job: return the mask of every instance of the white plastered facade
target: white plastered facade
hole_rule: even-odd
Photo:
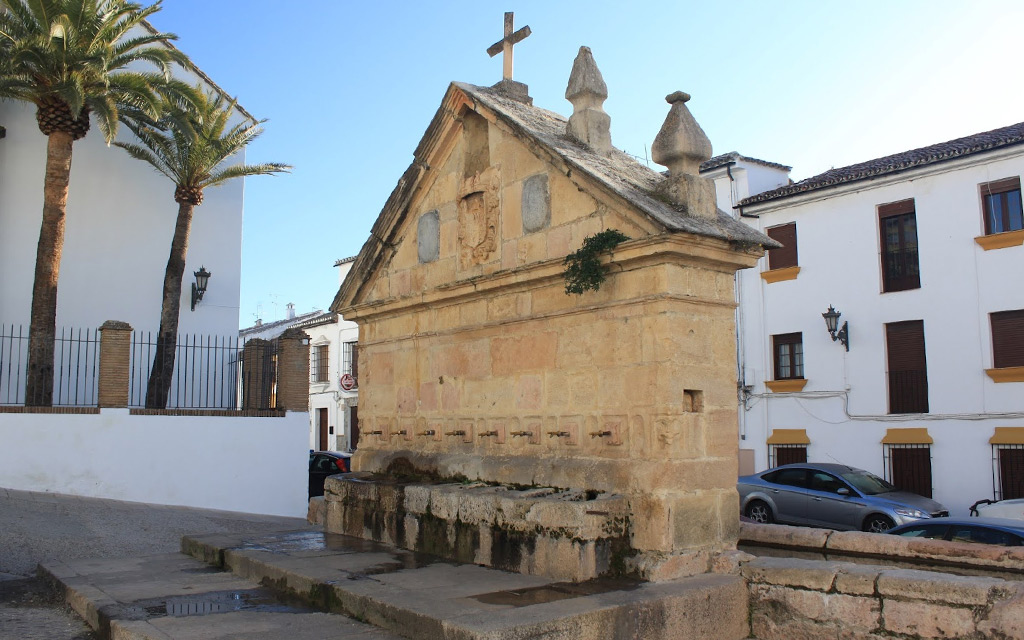
[[[310,450],[352,451],[357,444],[358,435],[353,433],[353,426],[358,420],[358,374],[353,376],[355,387],[347,389],[342,386],[342,375],[352,375],[352,347],[358,343],[358,325],[335,314],[328,314],[332,320],[301,326],[310,337],[311,370],[310,393],[310,429],[309,434]],[[325,380],[317,380],[315,373],[318,349],[325,349],[327,353],[327,372]],[[338,261],[340,285],[353,265],[352,260]]]
[[[1024,174],[1024,146],[1017,145],[881,177],[828,188],[741,208],[743,221],[761,230],[796,222],[799,274],[793,279],[767,283],[768,257],[737,275],[740,459],[752,460],[753,471],[769,468],[769,439],[777,429],[805,430],[808,461],[844,463],[888,476],[884,441],[893,429],[926,429],[929,438],[933,495],[956,515],[965,515],[976,500],[993,497],[996,483],[992,438],[997,427],[1024,428],[1024,382],[996,383],[985,371],[994,367],[989,313],[1024,308],[1024,289],[1018,276],[1024,263],[1024,245],[985,251],[974,239],[985,234],[979,184]],[[929,410],[926,414],[889,414],[885,324],[920,319],[924,325]],[[919,248],[920,289],[883,292],[878,205],[914,198]],[[715,179],[720,209],[741,215],[733,206],[741,199],[787,183],[785,170],[740,160],[703,174]],[[802,332],[806,384],[800,392],[773,392],[765,383],[774,379],[772,335]],[[830,337],[821,315],[831,304],[842,313],[839,323],[850,322],[850,352]]]
[[[88,134],[74,144],[66,218],[66,230],[58,286],[57,327],[96,329],[106,320],[126,321],[137,330],[155,332],[159,324],[162,284],[178,208],[172,182],[147,164],[129,157],[122,149],[107,145],[94,120]],[[0,103],[0,124],[6,128],[6,137],[0,140],[0,274],[0,324],[29,326],[34,267],[41,220],[47,138],[37,128],[34,105],[6,100]],[[180,332],[229,337],[238,332],[244,180],[233,180],[204,192],[204,203],[195,209],[181,296]],[[192,274],[202,266],[212,273],[206,294],[194,311],[190,311]],[[189,83],[203,82],[195,73],[179,68],[176,75]],[[133,140],[130,131],[122,125],[117,140]],[[244,161],[244,150],[236,160]]]

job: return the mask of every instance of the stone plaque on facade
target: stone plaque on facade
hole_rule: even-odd
[[[440,232],[439,215],[437,211],[433,210],[422,215],[419,219],[417,229],[417,248],[418,258],[420,263],[429,263],[438,259],[440,247]]]
[[[522,203],[521,208],[524,233],[532,233],[548,227],[550,222],[550,196],[548,186],[548,177],[546,173],[531,176],[523,181]]]

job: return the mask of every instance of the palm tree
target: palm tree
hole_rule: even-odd
[[[159,2],[146,8],[124,0],[0,0],[0,37],[5,60],[0,65],[0,97],[35,103],[38,128],[48,137],[41,228],[37,248],[30,323],[26,400],[27,405],[48,406],[52,403],[55,330],[58,280],[64,237],[66,206],[74,141],[86,136],[92,115],[108,143],[116,136],[120,110],[127,105],[142,111],[154,112],[158,102],[151,85],[170,78],[170,62],[185,62],[185,55],[163,44],[177,36],[153,32],[144,19],[159,10]],[[160,74],[126,70],[140,61],[155,64]]]
[[[146,408],[166,408],[174,368],[183,276],[194,209],[202,203],[204,189],[222,184],[232,179],[256,175],[269,175],[290,170],[290,165],[271,163],[251,165],[232,163],[232,159],[262,133],[261,122],[246,120],[229,127],[236,101],[226,101],[219,93],[211,94],[196,88],[187,101],[180,92],[164,95],[159,120],[147,122],[144,118],[126,119],[125,124],[134,132],[140,143],[114,143],[136,158],[147,162],[175,184],[174,199],[178,204],[178,211],[163,283],[161,314],[154,360],[148,382]]]

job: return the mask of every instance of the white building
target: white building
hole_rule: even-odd
[[[286,330],[294,326],[298,326],[309,321],[317,319],[325,314],[320,308],[303,314],[296,314],[294,304],[288,302],[285,309],[285,319],[264,323],[259,317],[254,325],[238,330],[239,341],[241,345],[253,339],[273,340],[279,336]]]
[[[358,324],[345,320],[336,313],[317,310],[296,316],[293,304],[288,303],[285,320],[268,323],[259,322],[255,325],[239,331],[239,340],[243,343],[255,338],[272,340],[291,327],[302,329],[309,337],[310,356],[309,413],[309,449],[316,450],[353,451],[358,444]],[[352,257],[336,261],[334,266],[339,268],[339,284],[344,280],[356,258]]]
[[[356,323],[344,320],[340,315],[331,312],[297,325],[305,330],[310,337],[310,449],[322,450],[353,451],[358,445],[359,432],[358,421],[358,327]],[[335,266],[339,268],[339,284],[344,281],[354,261],[353,257],[336,261]]]
[[[175,185],[149,165],[128,156],[123,150],[106,144],[94,121],[91,132],[74,144],[66,218],[66,231],[59,277],[56,327],[97,328],[106,320],[126,321],[138,330],[155,332],[159,324],[162,286],[178,206],[173,198]],[[0,102],[0,121],[7,133],[0,141],[0,280],[0,325],[29,326],[36,248],[40,230],[47,137],[37,128],[34,105],[15,101]],[[233,335],[238,331],[244,180],[235,180],[208,190],[193,219],[181,303],[179,332],[223,336]],[[203,266],[212,274],[204,298],[190,311],[192,274]],[[177,69],[176,77],[217,91],[221,90],[196,68]],[[130,140],[133,134],[122,125],[117,139]],[[236,117],[253,119],[244,109],[236,108]],[[244,151],[237,160],[244,162]]]
[[[838,461],[878,473],[902,487],[932,496],[961,516],[976,499],[1024,497],[1024,288],[1018,276],[1024,265],[1020,180],[1024,170],[1024,123],[834,170],[790,185],[787,167],[730,154],[706,162],[701,173],[715,179],[720,207],[787,245],[769,252],[756,269],[740,272],[737,282],[741,473],[748,473],[793,460]],[[840,314],[836,334],[845,327],[849,349],[830,335],[822,316],[832,306]]]

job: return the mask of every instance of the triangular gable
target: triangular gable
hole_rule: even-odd
[[[636,223],[653,233],[672,232],[708,237],[742,245],[775,246],[774,242],[759,232],[719,211],[717,220],[686,216],[654,195],[664,177],[622,152],[614,149],[609,156],[603,156],[565,136],[566,120],[558,114],[509,99],[489,89],[455,82],[449,87],[441,104],[414,153],[414,159],[387,200],[353,266],[352,272],[340,288],[331,308],[337,311],[363,301],[380,269],[388,263],[396,248],[396,242],[417,198],[432,185],[438,167],[447,160],[462,132],[462,118],[467,111],[472,111],[515,137],[555,172],[562,174],[599,201],[611,203],[614,209],[637,218]]]

